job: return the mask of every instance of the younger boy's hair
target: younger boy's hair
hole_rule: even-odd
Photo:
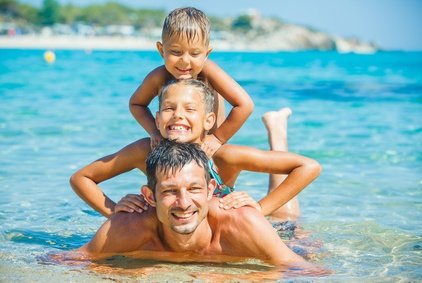
[[[201,11],[195,8],[191,7],[184,8],[179,8],[174,10],[166,17],[163,25],[162,34],[162,40],[163,42],[173,36],[185,37],[189,43],[199,36],[200,36],[206,45],[210,44],[209,43],[210,31],[210,23],[208,17]]]
[[[204,169],[204,176],[208,185],[210,178],[208,163],[208,159],[205,153],[198,144],[190,143],[181,143],[173,140],[163,139],[149,154],[146,160],[146,166],[148,187],[155,193],[157,182],[157,172],[170,173],[168,172],[174,173],[193,161],[195,161],[198,165]]]
[[[203,102],[205,106],[205,110],[207,114],[208,113],[214,112],[214,108],[215,98],[213,91],[204,83],[198,80],[194,79],[183,79],[181,80],[171,80],[166,83],[160,90],[158,95],[159,107],[159,111],[161,111],[162,100],[164,95],[166,94],[169,88],[173,85],[183,85],[192,87],[199,91],[202,95]]]

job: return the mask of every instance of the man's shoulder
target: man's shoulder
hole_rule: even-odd
[[[219,198],[213,197],[209,204],[209,215],[211,219],[216,220],[220,223],[227,223],[229,222],[237,226],[252,225],[257,221],[261,221],[265,219],[261,213],[256,209],[249,206],[245,206],[234,209],[229,209],[227,210],[219,207]],[[226,224],[222,224],[226,226]]]
[[[151,207],[145,211],[141,213],[134,212],[130,213],[126,212],[119,212],[112,215],[109,220],[110,224],[110,227],[112,227],[118,231],[123,231],[121,232],[130,231],[142,230],[144,231],[149,228],[153,227],[157,224],[157,220],[156,216],[155,209]]]
[[[120,253],[136,251],[140,249],[144,244],[150,240],[156,230],[154,224],[157,222],[155,216],[155,210],[151,211],[147,210],[142,213],[131,213],[119,212],[113,215],[104,223],[90,242],[82,248],[82,251],[87,252],[92,255],[95,255],[111,253]]]

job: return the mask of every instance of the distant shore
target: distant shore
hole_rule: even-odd
[[[146,37],[124,36],[91,36],[69,35],[17,35],[13,36],[0,36],[0,49],[33,49],[56,50],[67,50],[71,49],[80,50],[141,50],[143,51],[156,50],[156,39]],[[293,41],[285,43],[280,39],[269,36],[264,40],[256,40],[253,42],[244,42],[240,40],[224,40],[212,39],[211,44],[214,51],[237,51],[260,52],[295,51],[318,50],[322,49],[316,48],[317,44],[310,47],[304,46]],[[355,45],[341,39],[337,41],[337,51],[341,53],[353,52],[360,53],[372,53],[377,50],[368,45]],[[328,49],[322,50],[329,51]]]
[[[75,49],[76,50],[140,50],[145,51],[156,50],[156,40],[143,37],[123,36],[88,36],[66,35],[43,36],[41,35],[19,35],[17,36],[0,36],[0,49],[34,49],[57,50]],[[251,49],[247,48],[247,46],[240,44],[235,45],[222,40],[212,40],[212,48],[217,51],[274,51],[264,47]]]
[[[84,36],[68,36],[70,35],[62,36],[63,35],[53,36],[27,35],[20,35],[18,36],[0,36],[0,49],[50,49],[54,50],[67,49],[96,50],[155,50],[155,41],[139,37],[97,36],[88,37]]]

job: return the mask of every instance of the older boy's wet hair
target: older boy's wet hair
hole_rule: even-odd
[[[213,91],[206,85],[202,82],[198,80],[194,79],[184,79],[182,80],[171,80],[166,83],[160,90],[158,95],[159,105],[159,111],[161,111],[162,100],[164,95],[167,93],[169,88],[173,85],[183,85],[192,87],[196,89],[202,94],[203,102],[205,106],[205,110],[207,114],[214,111],[214,107],[215,99]]]
[[[192,143],[181,143],[173,140],[163,139],[149,154],[146,160],[146,166],[148,186],[155,193],[157,182],[157,172],[162,172],[166,174],[170,172],[173,174],[178,170],[180,171],[183,167],[194,161],[201,167],[204,168],[204,176],[208,185],[210,178],[208,163],[208,159],[205,153],[198,144]]]
[[[180,38],[185,37],[189,43],[198,38],[199,37],[207,45],[209,44],[210,30],[210,23],[206,15],[201,11],[195,8],[191,7],[187,7],[185,8],[179,8],[174,10],[166,17],[163,25],[162,34],[162,40],[163,42],[173,36],[176,36]]]

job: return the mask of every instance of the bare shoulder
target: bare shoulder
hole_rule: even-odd
[[[222,70],[218,65],[218,64],[213,61],[209,59],[208,58],[203,67],[203,72],[215,71],[216,70]]]
[[[92,240],[80,250],[93,255],[117,253],[122,253],[134,251],[141,249],[143,245],[151,239],[158,223],[156,218],[154,209],[150,209],[141,213],[132,213],[120,212],[113,215],[101,226]]]
[[[134,167],[141,168],[139,169],[144,169],[147,156],[151,150],[150,142],[150,138],[144,138],[136,141],[126,146],[116,153],[116,158],[118,159],[120,158],[122,162],[130,164]]]
[[[259,211],[254,208],[248,206],[244,206],[239,208],[226,210],[219,207],[219,199],[215,197],[209,202],[209,215],[211,220],[221,222],[219,223],[224,223],[221,228],[224,230],[231,231],[233,228],[237,231],[246,227],[254,227],[258,223],[265,222],[267,221],[263,215]],[[226,223],[230,223],[229,225]]]
[[[148,154],[151,149],[150,143],[150,139],[151,138],[147,137],[135,141],[124,147],[123,150],[125,149],[129,150],[147,152]]]
[[[171,75],[167,70],[164,65],[161,65],[150,72],[146,77],[144,81],[144,83],[147,82],[153,83],[155,85],[159,88],[163,85],[168,81],[172,79],[172,77]]]
[[[136,235],[146,233],[155,229],[157,225],[156,213],[154,208],[150,208],[142,213],[135,213],[120,212],[116,213],[110,217],[109,221],[110,223],[110,227],[109,231],[116,234],[121,237],[129,237],[134,239]]]
[[[204,63],[204,64],[203,68],[201,72],[201,76],[203,79],[203,80],[212,82],[213,80],[213,78],[219,78],[219,76],[223,73],[224,73],[223,69],[220,67],[213,61],[209,59]]]

